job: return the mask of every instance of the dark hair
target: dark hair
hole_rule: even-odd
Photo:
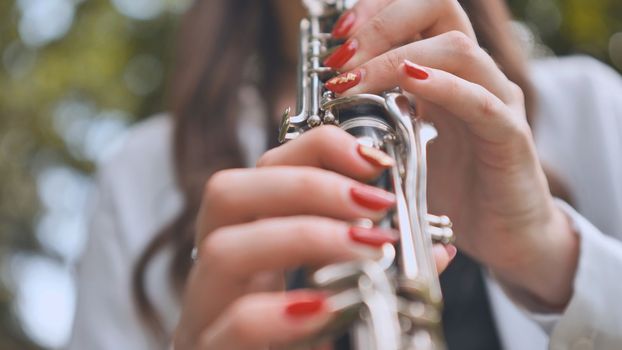
[[[191,266],[190,253],[193,247],[195,218],[200,202],[204,183],[209,176],[218,170],[244,166],[242,156],[236,135],[236,117],[238,113],[238,90],[247,77],[243,68],[256,55],[257,60],[264,63],[263,76],[274,76],[282,56],[275,15],[269,1],[243,0],[202,0],[194,3],[183,18],[179,32],[177,59],[170,95],[174,120],[174,162],[177,185],[183,195],[184,203],[181,213],[150,242],[136,264],[133,275],[132,285],[134,298],[142,319],[159,335],[164,336],[160,318],[149,299],[145,286],[145,276],[149,264],[156,255],[166,249],[172,249],[173,256],[169,271],[169,279],[176,291],[181,292]],[[256,79],[267,101],[271,101],[272,89],[265,79]]]
[[[195,216],[199,207],[205,181],[216,171],[227,168],[244,166],[236,134],[236,118],[238,111],[237,92],[246,79],[243,68],[254,57],[261,67],[263,73],[254,81],[263,93],[268,106],[273,106],[275,92],[262,76],[276,77],[284,63],[277,27],[278,19],[270,1],[244,0],[203,0],[195,2],[183,19],[179,35],[179,45],[177,55],[177,67],[172,86],[172,108],[175,120],[174,135],[174,148],[175,168],[178,186],[184,197],[184,208],[176,219],[161,231],[147,247],[135,266],[133,278],[133,293],[140,315],[160,336],[165,336],[159,317],[146,293],[145,280],[146,271],[152,259],[164,249],[173,249],[173,258],[169,271],[170,280],[176,291],[181,292],[191,266],[190,255],[193,246]],[[510,79],[523,88],[527,99],[528,110],[532,110],[534,100],[527,73],[526,60],[508,28],[508,10],[502,1],[463,0],[462,4],[470,15],[480,41]]]

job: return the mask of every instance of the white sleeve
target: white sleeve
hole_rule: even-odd
[[[558,205],[564,210],[571,219],[577,232],[580,236],[580,252],[577,271],[574,282],[574,293],[568,306],[561,316],[551,324],[551,319],[535,317],[534,319],[550,330],[550,348],[554,350],[571,349],[620,349],[622,342],[622,263],[622,242],[605,235],[568,205],[558,200]]]
[[[549,350],[599,349],[608,350],[620,349],[622,344],[622,285],[620,281],[622,269],[622,242],[605,235],[571,207],[561,200],[557,200],[557,205],[567,214],[580,238],[580,248],[577,271],[573,283],[573,295],[566,309],[561,313],[542,314],[533,312],[521,304],[519,300],[513,297],[511,292],[499,284],[500,290],[527,318],[539,326],[549,337]]]
[[[100,180],[96,199],[89,227],[89,238],[86,249],[78,267],[76,282],[78,293],[77,307],[72,337],[68,346],[68,350],[117,350],[121,349],[148,350],[161,348],[150,339],[150,334],[138,318],[135,310],[131,292],[131,275],[134,262],[123,240],[120,229],[119,218],[115,209],[112,187]]]
[[[567,307],[562,313],[541,314],[530,311],[527,307],[523,307],[519,301],[511,296],[511,292],[505,294],[528,318],[539,325],[541,329],[549,335],[549,349],[554,350],[591,349],[619,349],[622,342],[622,303],[618,300],[622,294],[622,284],[617,281],[621,276],[622,268],[622,242],[603,234],[565,202],[557,199],[557,204],[569,217],[575,230],[580,235],[580,250],[577,270],[573,284],[573,295]]]
[[[536,323],[549,335],[551,349],[622,349],[622,343],[622,225],[622,135],[622,80],[619,74],[606,65],[588,57],[572,57],[560,59],[549,59],[534,65],[533,78],[539,93],[539,114],[535,120],[535,135],[540,159],[562,178],[572,194],[574,204],[580,214],[565,203],[558,201],[559,205],[571,219],[580,237],[580,252],[577,271],[574,281],[574,294],[566,310],[561,315],[541,315],[525,312],[531,321]]]

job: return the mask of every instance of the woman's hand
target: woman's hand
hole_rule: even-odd
[[[578,254],[578,239],[571,229],[564,214],[554,205],[542,167],[539,162],[526,116],[523,96],[520,88],[506,78],[489,55],[478,45],[467,16],[456,0],[427,1],[419,0],[360,0],[352,11],[344,14],[336,27],[334,34],[347,39],[346,43],[325,60],[325,64],[341,71],[342,75],[327,82],[326,86],[338,94],[351,94],[383,91],[398,85],[414,96],[419,114],[436,125],[440,136],[429,148],[429,197],[431,211],[449,215],[454,223],[458,247],[489,267],[517,295],[527,295],[542,306],[562,309],[570,299]]]
[[[396,241],[397,235],[392,231],[354,227],[349,223],[358,218],[380,219],[394,204],[394,195],[362,183],[378,176],[393,161],[386,154],[358,145],[354,138],[336,127],[322,127],[304,134],[298,139],[265,154],[259,162],[257,169],[228,170],[215,174],[206,185],[203,203],[198,218],[197,235],[198,258],[190,274],[186,289],[181,318],[175,337],[175,349],[263,349],[271,345],[287,344],[316,332],[332,318],[331,308],[321,293],[310,291],[283,292],[283,271],[303,266],[317,267],[337,262],[380,256],[382,245]],[[456,253],[455,247],[435,246],[434,253],[439,270],[443,270]]]

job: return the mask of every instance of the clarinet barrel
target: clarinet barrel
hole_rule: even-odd
[[[293,140],[308,130],[323,125],[336,125],[356,137],[359,143],[381,150],[395,159],[395,165],[383,173],[373,184],[395,194],[397,201],[395,208],[379,222],[362,219],[358,224],[391,228],[399,233],[400,239],[397,245],[384,245],[381,259],[358,261],[327,266],[311,273],[308,286],[326,291],[329,295],[328,301],[338,315],[335,321],[312,341],[348,333],[354,350],[445,350],[441,328],[442,298],[439,280],[432,251],[433,243],[449,244],[454,238],[448,217],[431,215],[427,213],[426,154],[427,144],[436,137],[436,129],[430,124],[417,117],[413,103],[397,89],[380,94],[363,94],[341,97],[326,89],[323,85],[332,79],[349,79],[349,76],[337,77],[338,72],[321,64],[325,58],[343,42],[331,37],[332,28],[341,14],[351,6],[352,1],[338,0],[302,0],[310,15],[301,21],[300,56],[298,71],[298,98],[295,116],[288,110],[283,114],[279,137],[281,142]]]

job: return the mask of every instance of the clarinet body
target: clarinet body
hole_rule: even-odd
[[[395,193],[398,205],[377,225],[392,228],[399,232],[400,240],[396,246],[384,245],[382,258],[327,266],[310,275],[310,285],[329,292],[329,302],[340,316],[316,339],[348,332],[354,350],[440,350],[445,348],[441,330],[442,296],[432,250],[433,242],[450,243],[454,237],[448,217],[431,215],[427,213],[426,152],[427,143],[436,137],[436,129],[430,124],[416,117],[414,107],[410,100],[397,89],[380,95],[364,94],[338,98],[324,87],[324,83],[337,75],[335,71],[322,65],[324,58],[341,43],[330,36],[332,28],[339,16],[352,5],[352,1],[340,0],[302,0],[310,15],[301,21],[300,56],[298,71],[298,94],[296,115],[290,115],[289,108],[283,115],[279,136],[281,143],[294,139],[309,129],[325,124],[337,125],[357,138],[358,142],[384,151],[396,160],[396,165],[387,171],[373,184]],[[360,224],[369,226],[373,223],[362,220]]]

